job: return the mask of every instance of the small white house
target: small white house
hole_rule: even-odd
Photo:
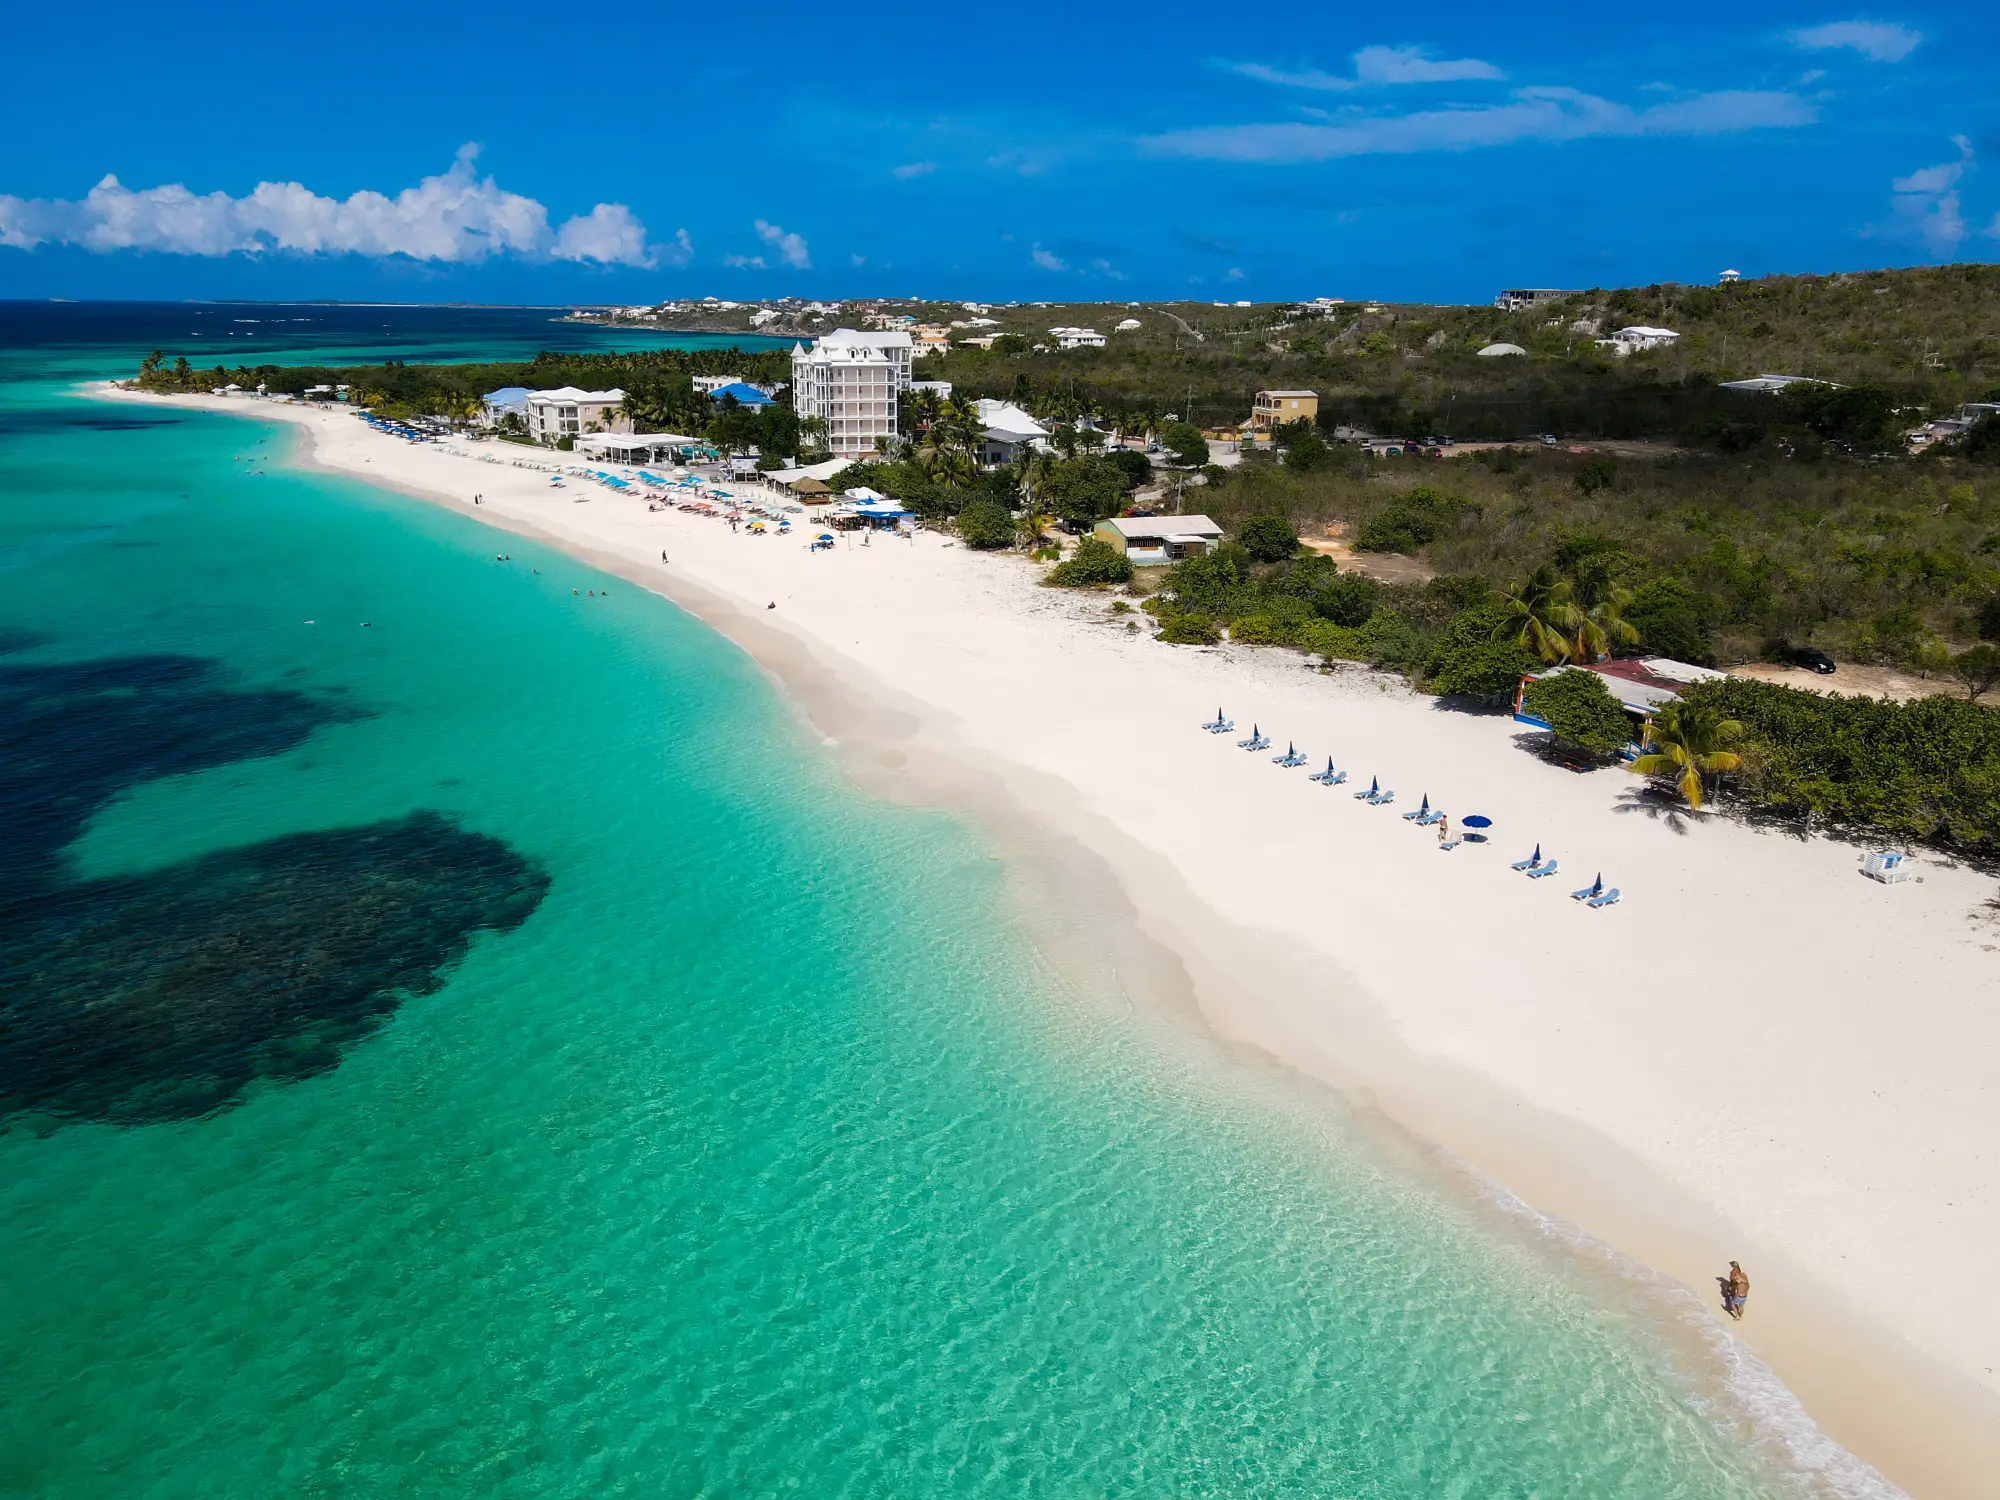
[[[1137,330],[1143,326],[1141,320],[1137,318],[1127,317],[1117,324],[1114,331],[1125,332]]]
[[[1680,336],[1676,331],[1645,325],[1634,325],[1612,331],[1611,336],[1595,341],[1601,346],[1610,348],[1621,357],[1637,352],[1672,347]]]
[[[982,398],[973,403],[980,430],[979,461],[985,465],[999,465],[1015,462],[1027,451],[1046,446],[1048,431],[1022,408],[1012,403]]]
[[[1186,557],[1206,555],[1219,544],[1224,534],[1222,526],[1203,514],[1144,517],[1119,517],[1097,522],[1093,534],[1125,554],[1135,566],[1163,566]]]
[[[1485,358],[1510,357],[1525,357],[1527,352],[1524,347],[1508,342],[1488,344],[1477,351],[1477,356]]]
[[[1059,327],[1048,330],[1056,340],[1059,348],[1066,350],[1077,348],[1101,348],[1106,346],[1107,340],[1105,335],[1091,328],[1073,327]]]

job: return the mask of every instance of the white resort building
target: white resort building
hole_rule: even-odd
[[[1059,348],[1066,350],[1076,348],[1101,348],[1106,346],[1106,336],[1093,329],[1071,326],[1062,326],[1049,329],[1050,334],[1056,338]]]
[[[828,449],[844,458],[884,449],[899,436],[898,417],[900,394],[911,386],[912,339],[906,331],[864,332],[840,329],[816,339],[811,350],[796,344],[792,354],[794,408],[801,419],[819,417],[826,422]]]
[[[1608,348],[1621,357],[1637,352],[1672,347],[1680,336],[1677,331],[1645,325],[1633,325],[1615,330],[1610,336],[1596,341],[1599,346]]]
[[[573,438],[593,431],[626,432],[631,431],[629,419],[613,412],[624,401],[625,393],[617,387],[606,391],[585,391],[571,386],[534,392],[525,399],[525,417],[529,436],[539,442],[556,442],[565,436]]]

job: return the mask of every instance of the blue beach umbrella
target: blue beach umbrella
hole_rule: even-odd
[[[1420,812],[1427,813],[1429,810],[1428,796],[1426,791],[1421,800]]]
[[[1379,777],[1371,777],[1371,784],[1369,794],[1374,796],[1379,790]]]
[[[1596,876],[1591,889],[1591,895],[1594,897],[1602,894],[1603,886],[1601,871]]]
[[[1461,826],[1473,828],[1486,828],[1492,826],[1492,819],[1483,815],[1473,814],[1460,818]]]

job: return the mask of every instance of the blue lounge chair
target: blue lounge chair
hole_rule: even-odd
[[[1419,821],[1428,819],[1430,812],[1427,792],[1423,797],[1420,808],[1402,815],[1406,821]]]
[[[1287,769],[1299,767],[1306,763],[1309,758],[1296,750],[1295,746],[1288,742],[1287,752],[1282,757],[1274,757],[1274,764]]]
[[[1572,892],[1572,899],[1581,901],[1593,899],[1603,894],[1604,890],[1601,873],[1599,873],[1591,886]]]
[[[1515,862],[1511,865],[1512,870],[1524,872],[1539,867],[1543,857],[1538,843],[1533,853],[1527,861]]]
[[[1336,770],[1332,758],[1329,756],[1325,772],[1315,773],[1308,779],[1314,782],[1327,786],[1337,785],[1346,779],[1346,773]]]
[[[1256,751],[1270,748],[1270,739],[1262,735],[1259,727],[1253,721],[1253,731],[1251,737],[1238,742],[1239,747],[1248,751]]]
[[[1552,858],[1539,867],[1529,869],[1525,872],[1528,878],[1535,879],[1545,878],[1556,873],[1559,867],[1559,860]]]
[[[1616,888],[1612,888],[1585,902],[1587,906],[1594,909],[1617,903],[1620,899],[1620,891]]]
[[[1388,805],[1394,802],[1395,795],[1394,791],[1385,789],[1367,799],[1370,805]]]
[[[1356,800],[1371,800],[1380,793],[1379,778],[1371,777],[1371,782],[1368,788],[1353,794]]]
[[[1228,720],[1219,706],[1218,711],[1214,720],[1204,723],[1201,727],[1206,731],[1212,733],[1222,733],[1233,729],[1233,721]]]

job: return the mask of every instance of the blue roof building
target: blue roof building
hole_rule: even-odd
[[[481,401],[483,413],[488,423],[497,424],[502,416],[509,414],[525,417],[528,398],[534,393],[527,387],[506,387],[486,394]]]
[[[712,399],[720,405],[726,397],[733,398],[741,406],[758,409],[774,404],[774,398],[754,386],[740,382],[721,387],[709,393]]]

